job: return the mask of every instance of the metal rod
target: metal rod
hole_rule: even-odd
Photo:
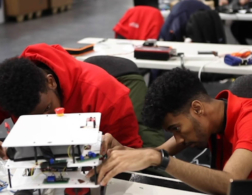
[[[12,188],[11,179],[10,169],[8,169],[8,174],[9,184],[10,188]]]
[[[79,189],[75,188],[75,195],[78,195],[78,190]]]
[[[39,191],[39,195],[41,195],[41,190],[39,188],[38,193]]]
[[[75,155],[74,146],[72,146],[72,153],[73,163],[75,163]]]
[[[81,156],[82,155],[80,147],[80,145],[77,146],[79,156]]]
[[[95,175],[95,184],[96,186],[98,182],[97,179],[98,179],[97,176],[97,167],[95,165],[94,169],[95,173],[94,177]]]
[[[106,186],[101,186],[100,191],[100,195],[106,195]]]
[[[37,149],[38,148],[34,147],[34,153],[35,161],[36,165],[38,165],[37,154]]]
[[[185,69],[184,62],[184,54],[182,54],[181,56],[180,54],[181,61],[181,65],[182,69]]]

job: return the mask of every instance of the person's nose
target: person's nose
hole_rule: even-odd
[[[183,143],[184,143],[185,140],[184,139],[181,135],[178,134],[180,133],[174,133],[174,135],[175,139],[178,144]]]

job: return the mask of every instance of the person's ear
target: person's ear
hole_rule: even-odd
[[[201,101],[197,100],[194,100],[191,104],[191,108],[190,108],[194,115],[200,116],[204,114],[204,107]]]
[[[56,83],[55,79],[52,74],[47,74],[46,78],[47,76],[47,81],[49,89],[55,90],[57,87],[57,81]]]

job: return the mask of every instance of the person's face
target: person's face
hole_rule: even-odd
[[[204,108],[203,103],[197,100],[193,102],[191,108],[190,106],[189,112],[184,114],[180,114],[175,116],[172,114],[168,113],[165,118],[163,126],[165,130],[170,132],[173,133],[177,143],[182,143],[187,146],[203,148],[207,146],[208,140],[210,136],[209,131],[210,124],[209,123],[206,116],[204,116]]]
[[[48,83],[48,89],[46,93],[40,93],[40,102],[35,108],[32,112],[31,114],[51,114],[55,113],[55,108],[61,107],[61,102],[59,96],[59,95],[57,92],[57,84],[54,78],[51,74],[47,74],[49,75],[46,75]]]

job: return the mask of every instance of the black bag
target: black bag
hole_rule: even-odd
[[[209,43],[216,43],[225,44],[226,42],[226,38],[222,22],[219,15],[216,11],[210,10],[202,10],[204,11],[199,11],[191,15],[186,28],[186,33],[187,37],[191,38],[192,42]]]
[[[199,10],[201,11],[196,12],[191,15],[186,28],[186,33],[187,37],[191,38],[192,42],[207,43],[225,44],[226,42],[226,38],[224,28],[221,19],[217,11],[211,10]],[[232,75],[224,74],[202,73],[201,80],[204,82],[210,82],[222,80],[228,78],[232,78],[236,76]]]

